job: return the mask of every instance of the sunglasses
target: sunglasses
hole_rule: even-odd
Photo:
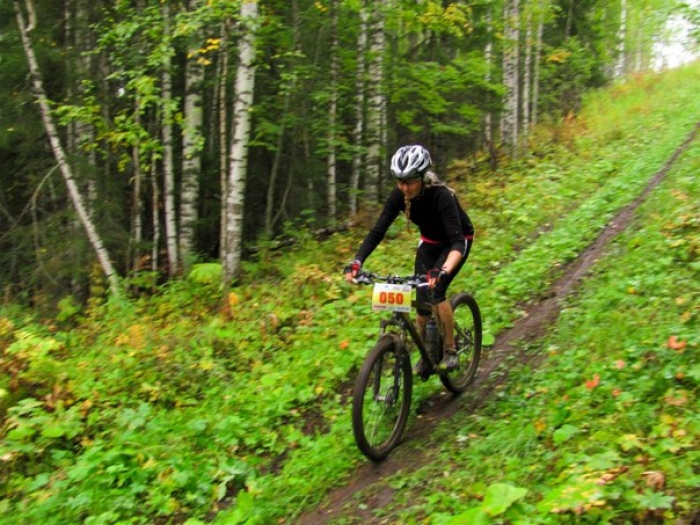
[[[415,185],[420,182],[422,181],[421,177],[414,177],[416,178],[412,178],[404,180],[397,180],[397,184],[400,185],[404,185],[411,186]]]

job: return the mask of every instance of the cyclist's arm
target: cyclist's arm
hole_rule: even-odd
[[[448,274],[452,274],[453,269],[458,265],[462,258],[463,252],[454,249],[449,252],[445,262],[442,266],[443,271],[444,269]]]
[[[437,208],[446,234],[449,240],[451,252],[448,256],[448,261],[453,258],[450,266],[448,267],[450,271],[456,266],[466,250],[466,242],[465,237],[468,233],[463,230],[458,201],[451,191],[445,190],[438,194]]]

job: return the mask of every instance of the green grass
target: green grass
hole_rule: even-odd
[[[627,523],[672,522],[695,515],[700,501],[700,451],[700,419],[698,415],[700,371],[696,356],[700,341],[700,189],[697,179],[699,143],[685,155],[684,161],[643,205],[632,228],[615,240],[606,257],[596,265],[595,274],[568,303],[552,334],[528,352],[547,356],[540,368],[515,367],[498,395],[475,414],[460,414],[442,426],[427,449],[438,447],[429,465],[411,476],[429,483],[403,492],[397,505],[385,511],[404,523]],[[386,483],[400,483],[401,476]]]
[[[199,269],[191,279],[169,285],[153,297],[96,307],[49,323],[13,308],[0,312],[0,408],[4,421],[0,455],[0,515],[6,523],[143,523],[210,519],[222,505],[216,521],[227,523],[268,523],[288,519],[318,504],[332,487],[344,483],[364,460],[353,444],[347,400],[349,384],[375,338],[379,318],[369,310],[369,290],[344,284],[339,274],[365,232],[359,228],[318,243],[302,232],[296,246],[285,251],[264,250],[246,265],[243,283],[227,297],[228,308],[221,308],[219,287],[206,281],[210,268]],[[527,351],[547,354],[547,363],[537,370],[511,369],[507,384],[475,414],[457,417],[434,432],[435,460],[417,472],[389,480],[399,490],[396,506],[376,511],[409,522],[423,518],[442,524],[465,512],[494,522],[566,523],[578,509],[584,521],[643,519],[649,512],[681,517],[695,497],[697,453],[686,444],[698,438],[697,407],[698,369],[691,358],[698,343],[698,192],[696,147],[644,207],[636,228],[618,240],[578,298],[567,306],[553,334],[543,345]],[[478,229],[472,256],[453,288],[474,291],[482,307],[489,340],[520,315],[523,303],[537,300],[566,263],[583,250],[616,211],[633,199],[700,120],[700,101],[694,92],[699,70],[690,68],[591,95],[579,120],[536,143],[537,154],[522,165],[504,166],[499,173],[468,174],[457,162],[448,172]],[[367,264],[374,272],[410,272],[416,234],[399,221]],[[415,403],[441,388],[437,381],[417,387]],[[646,472],[663,472],[666,483],[651,490]]]

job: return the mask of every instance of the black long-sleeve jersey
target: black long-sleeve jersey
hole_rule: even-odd
[[[465,239],[473,238],[474,228],[468,216],[460,204],[456,195],[446,186],[436,185],[425,188],[421,195],[410,200],[410,220],[418,226],[422,240],[427,243],[438,244],[463,253],[465,249]],[[356,260],[364,262],[383,239],[388,229],[399,214],[405,211],[406,207],[403,194],[398,188],[394,188],[387,200],[379,217],[374,225],[370,230],[356,253]]]

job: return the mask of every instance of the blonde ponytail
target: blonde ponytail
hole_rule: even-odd
[[[407,223],[406,224],[407,232],[410,232],[410,217],[411,203],[409,198],[405,195],[404,194],[405,211]]]

